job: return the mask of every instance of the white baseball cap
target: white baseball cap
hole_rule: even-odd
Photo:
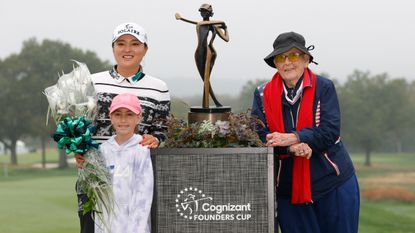
[[[148,43],[147,34],[144,28],[141,26],[135,23],[129,22],[125,23],[123,23],[117,26],[114,31],[113,33],[113,37],[112,42],[113,43],[120,37],[127,34],[131,35],[135,37],[141,42],[146,44]]]

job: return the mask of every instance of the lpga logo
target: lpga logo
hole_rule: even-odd
[[[229,203],[225,204],[214,204],[213,198],[204,194],[200,189],[193,187],[185,188],[176,196],[175,203],[176,209],[178,214],[184,218],[189,220],[200,221],[234,221],[232,220],[245,221],[251,219],[251,203],[243,204],[233,204]]]
[[[175,199],[176,203],[177,212],[178,212],[180,216],[184,217],[186,219],[193,219],[192,214],[199,211],[199,204],[201,204],[207,201],[209,201],[213,200],[212,197],[206,197],[206,196],[202,191],[197,188],[190,187],[182,190],[180,192],[177,196],[176,201]]]

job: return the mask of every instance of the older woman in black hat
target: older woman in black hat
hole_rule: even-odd
[[[353,233],[358,231],[358,220],[360,204],[359,190],[354,167],[348,153],[340,140],[340,109],[333,81],[315,74],[307,67],[311,63],[315,63],[310,52],[315,46],[305,46],[305,40],[303,36],[294,32],[287,32],[279,35],[274,42],[272,52],[264,59],[267,64],[277,70],[271,81],[258,87],[254,94],[252,113],[265,123],[265,127],[259,129],[258,133],[265,144],[274,147],[277,205],[277,221],[283,233]]]

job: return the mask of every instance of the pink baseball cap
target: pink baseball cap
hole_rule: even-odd
[[[118,95],[113,98],[110,108],[110,114],[114,112],[116,110],[120,108],[126,108],[138,115],[139,114],[141,113],[141,109],[140,102],[137,96],[129,93],[124,93]]]

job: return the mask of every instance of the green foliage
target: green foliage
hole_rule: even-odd
[[[389,81],[386,83],[385,92],[383,93],[381,98],[385,107],[382,109],[386,110],[383,113],[384,117],[385,131],[391,134],[390,140],[393,140],[395,149],[398,153],[402,151],[402,144],[405,136],[409,133],[413,133],[411,128],[415,122],[413,117],[415,114],[415,110],[414,105],[410,101],[410,97],[415,92],[411,92],[410,85],[408,85],[407,81],[403,79],[395,79]]]
[[[354,143],[362,148],[365,152],[374,150],[381,142],[381,134],[384,130],[383,107],[380,97],[385,90],[385,86],[386,78],[383,76],[369,77],[369,73],[364,73],[356,70],[348,79],[344,86],[339,91],[339,96],[341,105],[343,138]]]
[[[42,93],[45,87],[49,86],[55,83],[59,75],[58,74],[63,71],[68,71],[72,69],[73,59],[86,63],[92,72],[105,69],[109,67],[108,62],[101,62],[94,52],[88,51],[85,52],[76,48],[72,48],[69,44],[58,41],[44,40],[40,43],[35,38],[27,40],[23,43],[23,47],[19,54],[13,54],[1,61],[0,62],[0,84],[2,88],[0,92],[0,106],[2,110],[2,114],[0,114],[0,140],[7,142],[8,146],[12,146],[13,142],[26,135],[31,135],[36,137],[47,138],[55,126],[51,124],[45,127],[47,107],[48,105],[45,97]],[[12,153],[12,162],[16,165],[17,159],[15,153]]]
[[[84,214],[93,211],[96,213],[96,217],[99,218],[101,223],[108,227],[107,222],[103,216],[103,212],[110,214],[114,211],[114,196],[112,191],[110,174],[109,174],[102,156],[99,155],[98,151],[92,148],[85,154],[85,163],[83,164],[83,168],[79,170],[78,175],[78,181],[81,188],[88,196],[88,200],[85,204],[83,210]]]
[[[381,147],[386,145],[398,152],[402,151],[402,146],[405,141],[407,135],[414,129],[415,121],[413,117],[415,107],[414,102],[410,103],[411,91],[410,86],[405,79],[389,79],[388,74],[382,74],[371,76],[369,72],[355,71],[348,79],[344,85],[337,87],[342,115],[342,139],[356,149],[363,150],[366,154],[366,165],[370,165],[371,153],[377,150],[386,149]]]
[[[2,114],[0,114],[0,140],[13,151],[16,141],[26,133],[31,127],[30,120],[34,109],[32,105],[34,104],[30,91],[34,83],[33,81],[28,78],[26,73],[21,70],[26,64],[16,55],[12,55],[0,63],[0,84],[1,88],[0,97],[0,107],[2,110]],[[17,163],[17,158],[15,156],[11,158],[13,164]]]
[[[255,89],[259,86],[266,83],[266,82],[270,80],[264,79],[258,79],[254,80],[249,80],[243,87],[237,99],[237,103],[234,109],[235,112],[244,112],[248,109],[252,107],[253,100],[254,94]]]
[[[231,113],[229,117],[229,121],[216,121],[214,125],[211,121],[205,121],[191,124],[189,125],[186,121],[176,118],[173,116],[167,121],[168,131],[168,138],[165,145],[166,147],[177,148],[209,148],[232,147],[258,147],[263,146],[255,130],[256,126],[262,123],[257,119],[251,118],[249,112],[236,114]]]

